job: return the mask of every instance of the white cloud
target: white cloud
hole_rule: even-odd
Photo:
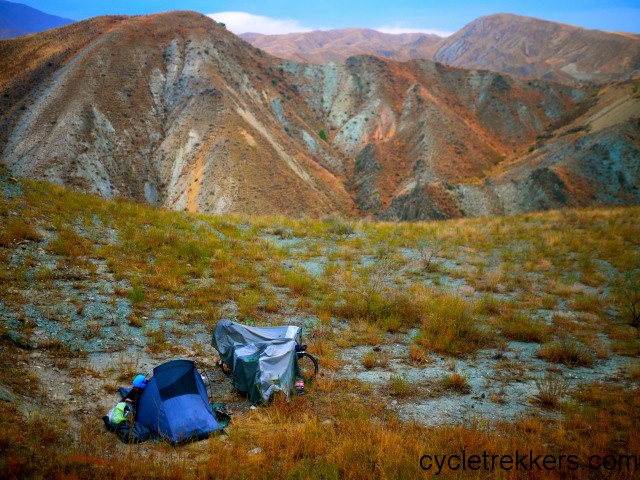
[[[402,27],[386,26],[374,29],[380,32],[390,34],[397,34],[418,33],[431,34],[436,35],[442,37],[447,37],[453,34],[455,32],[448,32],[430,29],[415,29]]]
[[[249,33],[259,33],[269,35],[283,34],[299,32],[308,32],[314,30],[327,30],[327,28],[310,28],[302,25],[298,20],[273,18],[264,16],[255,15],[245,12],[219,12],[206,15],[216,21],[224,23],[229,30],[236,34]],[[420,33],[437,35],[441,37],[446,37],[451,35],[455,32],[447,32],[430,29],[421,29],[409,28],[398,26],[385,26],[374,29],[380,32],[390,34]]]
[[[255,15],[244,12],[220,12],[206,15],[219,22],[225,23],[228,29],[236,34],[249,33],[258,33],[271,35],[310,31],[313,29],[304,27],[297,20],[285,19],[279,19]]]

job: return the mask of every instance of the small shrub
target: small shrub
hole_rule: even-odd
[[[594,362],[592,355],[585,345],[573,339],[563,338],[563,339],[542,345],[538,351],[540,357],[547,361],[564,364],[570,367],[579,366],[592,367]]]
[[[441,243],[429,243],[423,242],[418,245],[419,262],[421,267],[424,272],[432,272],[437,271],[438,265],[435,261],[439,254],[443,251],[444,247]]]
[[[320,131],[319,129],[318,135],[323,141],[327,141],[327,136],[326,132],[322,129]]]
[[[640,328],[640,280],[635,277],[629,276],[618,283],[616,297],[619,315],[632,326],[636,328]]]
[[[344,280],[340,279],[340,288],[343,292],[343,301],[333,306],[333,313],[337,316],[348,318],[360,318],[377,325],[385,331],[396,331],[403,325],[413,325],[422,319],[424,310],[422,303],[412,292],[401,291],[391,285],[397,270],[396,263],[386,258],[377,261],[372,265],[357,270],[357,275]]]
[[[340,217],[336,216],[329,216],[324,221],[327,225],[329,233],[340,237],[347,237],[355,233],[355,229],[352,223]]]

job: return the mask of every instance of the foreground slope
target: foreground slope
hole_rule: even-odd
[[[464,70],[421,59],[403,63],[369,56],[351,57],[342,62],[317,65],[278,60],[248,45],[205,16],[186,11],[143,17],[102,17],[23,39],[0,41],[1,90],[0,147],[6,164],[15,174],[49,180],[109,197],[120,196],[171,208],[214,213],[233,212],[323,216],[332,213],[409,220],[500,214],[589,204],[636,204],[640,201],[638,165],[638,80],[631,80],[599,88],[574,87],[541,80],[524,80],[485,70]]]
[[[120,199],[109,201],[45,183],[13,179],[0,167],[0,424],[0,478],[314,478],[319,477],[370,479],[372,471],[385,478],[420,478],[422,455],[467,454],[513,455],[524,446],[535,455],[576,455],[572,478],[594,478],[604,455],[616,463],[615,478],[637,477],[629,456],[640,456],[639,333],[621,307],[640,277],[640,211],[639,207],[554,211],[513,217],[402,224],[263,217],[212,216],[155,208]],[[175,357],[196,360],[211,376],[212,401],[229,404],[233,418],[227,434],[179,447],[154,442],[124,446],[99,420],[114,404],[117,387],[128,385],[133,377]],[[220,317],[258,325],[299,325],[310,351],[320,359],[320,374],[304,395],[252,409],[249,401],[232,390],[230,379],[214,366],[218,357],[210,345],[212,331]],[[481,478],[513,478],[513,472],[495,467],[478,471]],[[567,463],[558,471],[557,462],[544,478],[567,478]],[[454,476],[460,472],[445,466],[443,471]]]

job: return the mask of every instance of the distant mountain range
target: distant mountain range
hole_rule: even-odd
[[[432,59],[439,45],[443,39],[439,36],[419,33],[399,34],[391,35],[368,29],[350,28],[346,29],[277,35],[266,35],[251,33],[241,34],[240,37],[257,47],[275,56],[300,62],[315,63],[325,63],[331,61],[341,61],[351,56],[358,55],[374,55],[395,60],[406,61],[413,59]]]
[[[541,27],[564,32],[567,27],[514,18],[512,28],[506,16],[484,18],[450,38],[435,51],[452,62],[529,58],[534,66],[532,75],[560,77],[559,71],[570,72],[569,85],[531,77],[525,79],[488,69],[463,69],[424,59],[402,62],[374,56],[353,56],[337,63],[309,64],[276,58],[248,44],[205,16],[188,11],[136,17],[98,17],[35,35],[0,41],[0,155],[14,175],[47,180],[111,198],[121,196],[173,209],[220,213],[280,214],[320,216],[335,213],[392,220],[412,220],[515,213],[542,209],[605,204],[640,204],[640,79],[636,78],[636,37],[575,30],[562,42],[542,41]],[[575,71],[601,83],[605,72],[613,80],[598,86],[575,76]],[[485,55],[470,37],[484,38]],[[577,66],[557,69],[554,62]],[[420,39],[404,37],[408,45]],[[550,76],[543,66],[554,67]]]
[[[240,36],[253,45],[281,58],[314,63],[343,60],[354,55],[368,54],[396,60],[426,59],[464,68],[487,69],[528,78],[543,78],[571,84],[592,82],[602,84],[615,80],[627,79],[640,74],[640,36],[626,33],[611,33],[581,28],[517,15],[499,14],[478,18],[450,37],[442,38],[434,35],[418,34],[392,35],[364,29],[351,29],[275,35],[244,34]]]
[[[38,32],[70,24],[73,20],[63,18],[47,14],[23,4],[0,0],[0,39],[11,38]]]

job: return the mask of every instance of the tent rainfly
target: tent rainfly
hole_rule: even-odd
[[[193,362],[189,360],[174,360],[154,368],[153,375],[149,381],[141,397],[138,409],[138,422],[159,436],[176,443],[191,439],[198,439],[205,438],[214,432],[222,429],[209,405],[204,383]]]

